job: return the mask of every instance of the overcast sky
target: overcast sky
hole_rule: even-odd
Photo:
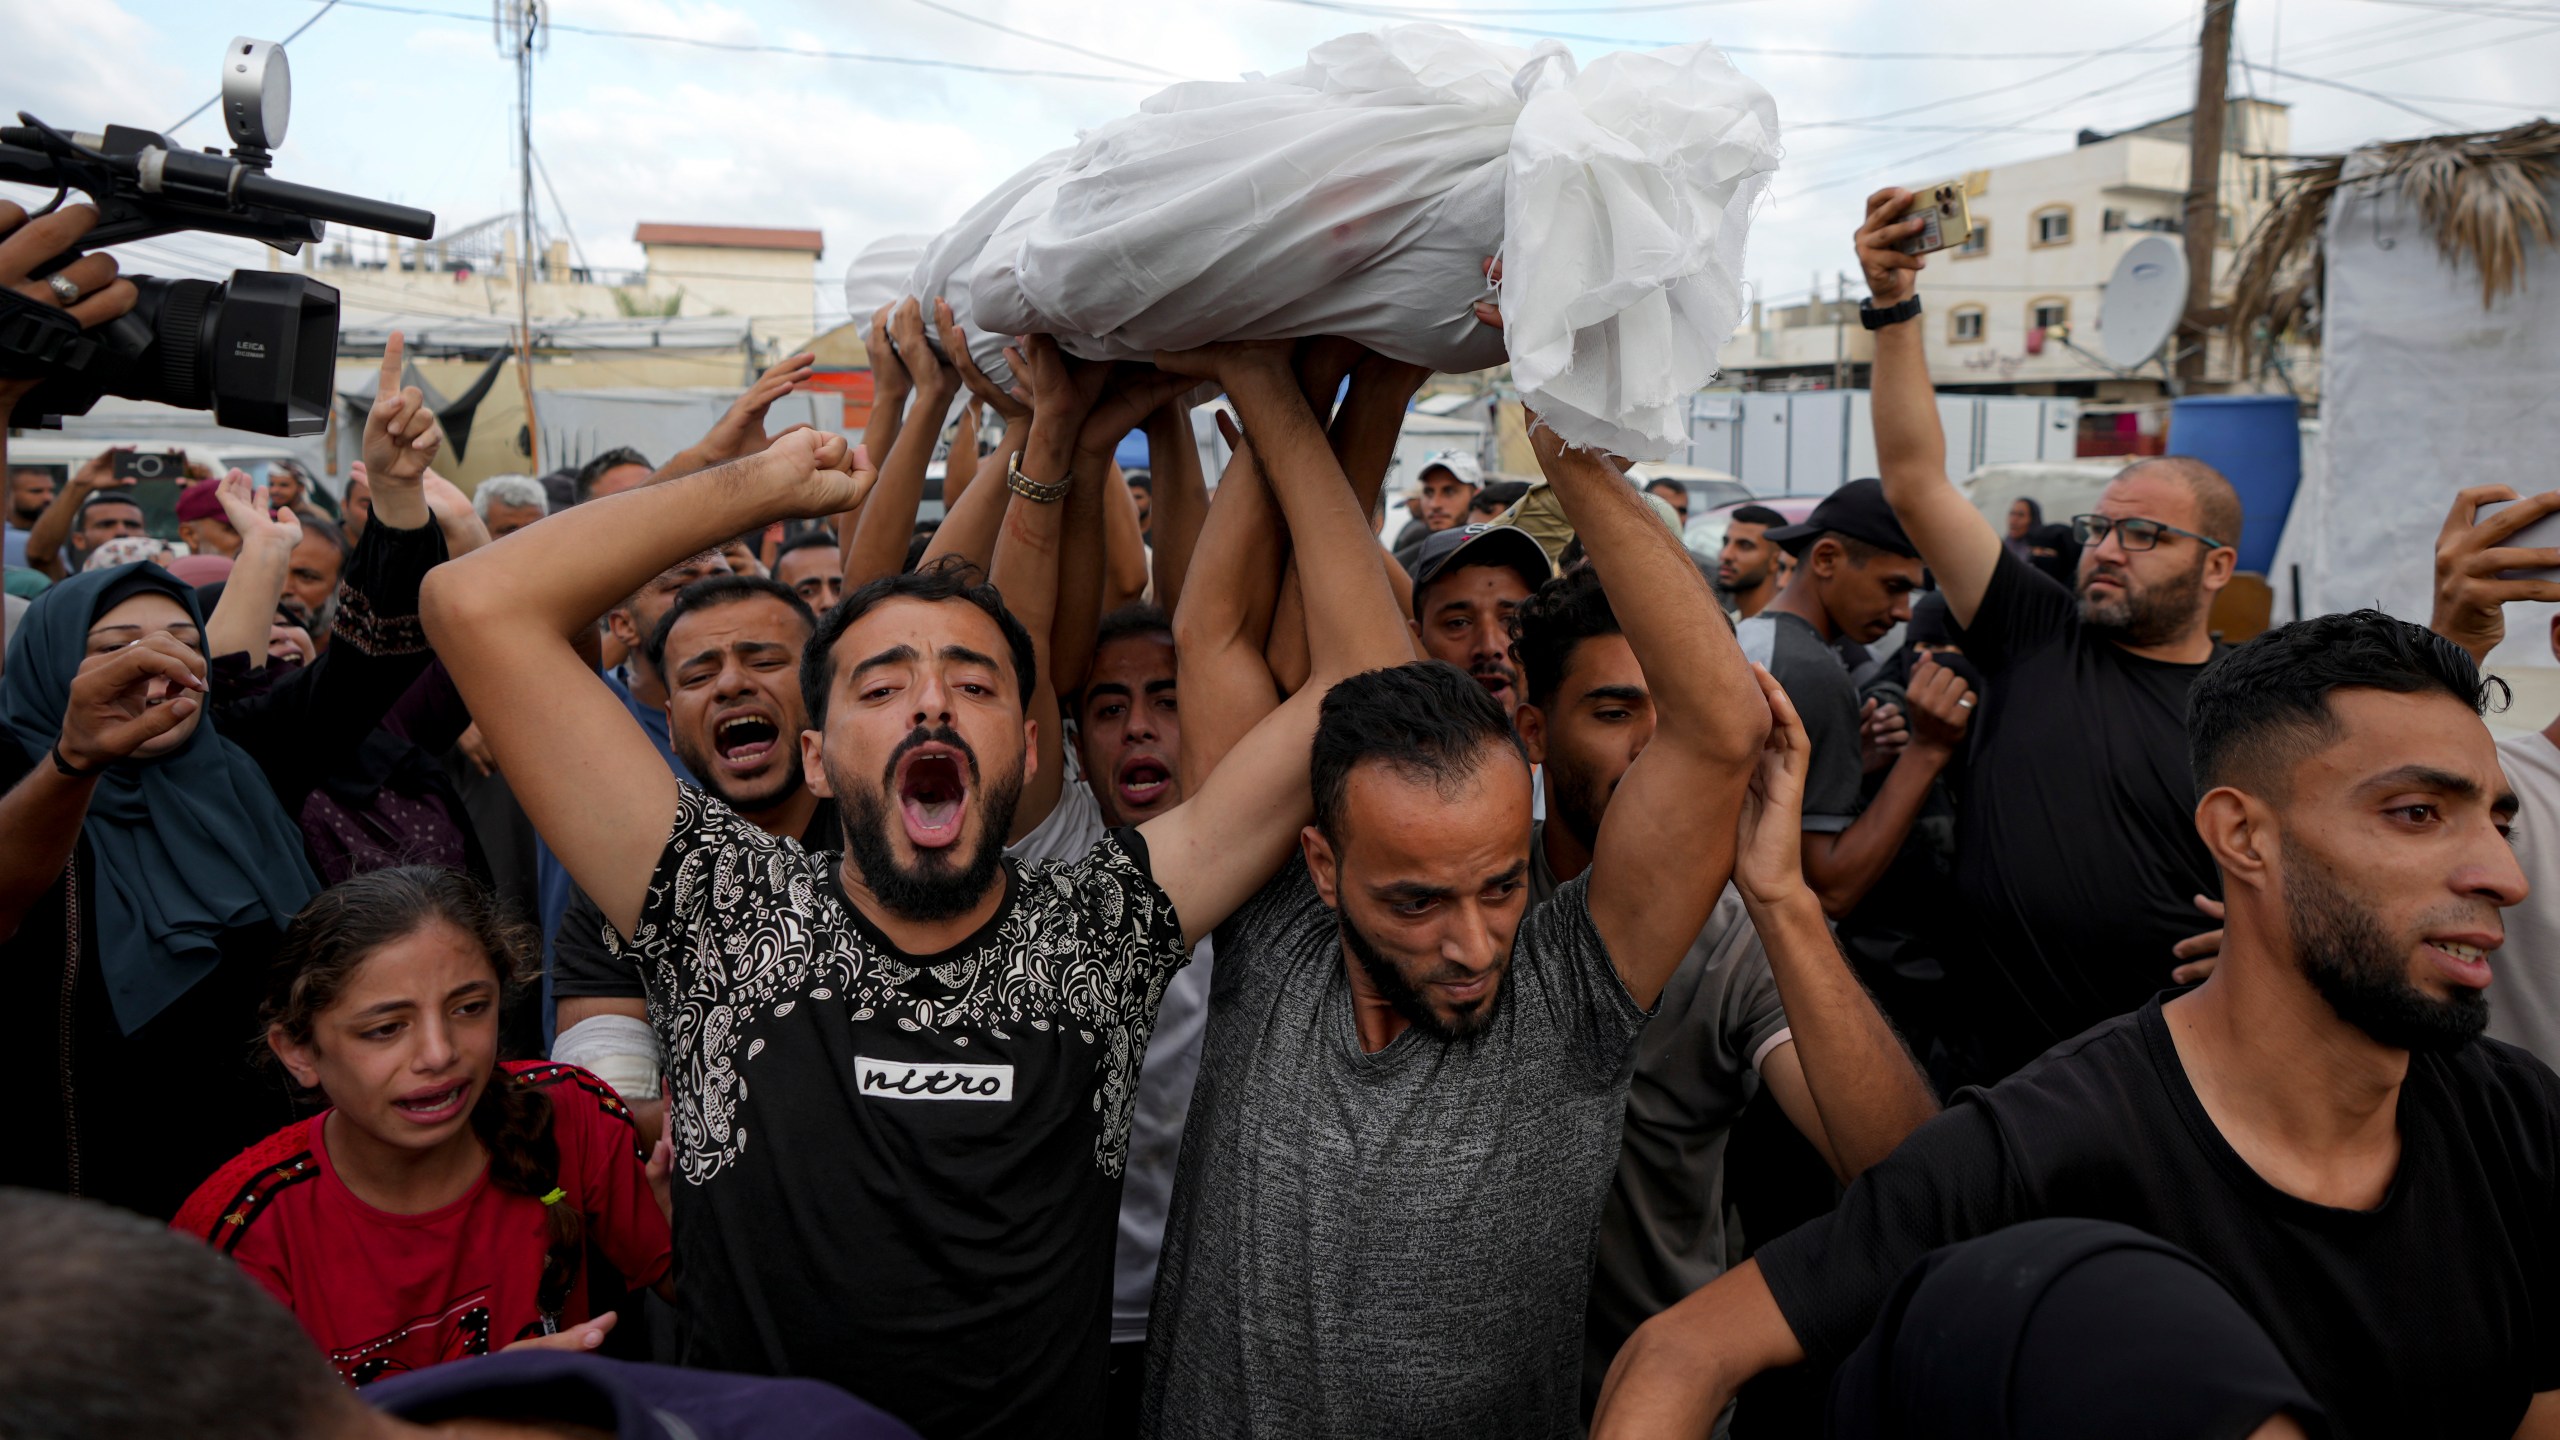
[[[1557,34],[1585,60],[1614,49],[1712,39],[1776,97],[1788,155],[1750,237],[1749,274],[1768,298],[1781,299],[1851,265],[1846,236],[1869,189],[2066,149],[2080,128],[2116,129],[2188,108],[2193,88],[2197,0],[1630,0],[1626,3],[1367,4],[1340,0],[753,0],[560,0],[535,79],[534,135],[571,229],[594,265],[637,266],[633,226],[642,219],[821,228],[826,236],[821,312],[841,312],[837,281],[860,246],[883,233],[938,229],[1004,176],[1087,127],[1127,112],[1166,80],[1286,69],[1323,38],[1408,17],[1443,19],[1512,45]],[[498,54],[487,7],[463,0],[343,0],[291,46],[297,101],[278,175],[430,208],[450,230],[512,207],[512,69]],[[2545,0],[2240,0],[2234,91],[2291,102],[2295,149],[2326,152],[2379,138],[2504,125],[2560,111],[2560,4]],[[62,128],[165,127],[212,94],[220,47],[234,35],[279,39],[321,9],[315,0],[0,0],[9,59],[0,69],[0,111],[27,110]],[[238,259],[230,241],[154,241],[126,267],[171,272]],[[1029,74],[723,50],[594,30],[970,64]],[[211,111],[176,133],[198,146],[225,141]]]

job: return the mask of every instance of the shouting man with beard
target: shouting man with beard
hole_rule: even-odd
[[[1873,422],[1885,495],[1963,628],[1962,651],[1986,677],[1959,809],[1955,881],[1976,925],[1982,963],[1965,981],[1983,1055],[1995,1079],[2058,1041],[2140,1005],[2170,977],[2182,945],[2219,913],[2217,872],[2187,818],[2195,794],[2186,759],[2187,693],[2216,650],[2208,625],[2211,601],[2233,573],[2243,512],[2232,486],[2208,465],[2190,458],[2149,458],[2126,467],[2075,525],[2083,544],[2074,596],[2019,558],[1947,477],[1944,439],[1924,351],[1915,276],[1926,260],[1895,248],[1921,221],[1902,218],[1910,193],[1888,189],[1873,196],[1855,244],[1872,296],[1860,317],[1875,333]]]
[[[2517,806],[2480,713],[2486,693],[2474,663],[2451,642],[2376,611],[2296,621],[2218,660],[2194,686],[2188,728],[2199,799],[2191,823],[2223,871],[2229,918],[2218,966],[2203,984],[2094,1027],[1989,1090],[1970,1090],[1851,1186],[1837,1211],[1763,1246],[1756,1257],[1644,1326],[1618,1356],[1593,1431],[1598,1440],[1702,1435],[1739,1382],[1764,1369],[1803,1362],[1833,1368],[1874,1326],[1905,1274],[1934,1250],[2034,1219],[2073,1217],[2126,1224],[2194,1254],[2262,1327],[2328,1419],[2330,1435],[2548,1438],[2560,1432],[2560,1110],[2560,1077],[2525,1052],[2481,1036],[2503,915],[2528,889],[2504,835]],[[2153,1364],[2146,1380],[2192,1416],[2182,1434],[2258,1434],[2280,1399],[2211,1389],[2207,1378]],[[1996,1374],[1989,1354],[1943,1354],[1944,1372]],[[2149,1357],[2121,1352],[2092,1362],[2132,1370]]]
[[[779,520],[852,510],[872,486],[839,436],[794,431],[753,457],[575,507],[437,572],[422,609],[430,634],[529,814],[647,974],[666,1054],[686,1365],[831,1380],[936,1437],[1099,1434],[1103,1427],[1114,1230],[1140,1063],[1164,988],[1195,942],[1265,884],[1311,812],[1306,761],[1320,703],[1337,680],[1410,655],[1365,517],[1297,387],[1286,345],[1216,347],[1159,359],[1224,387],[1270,472],[1306,581],[1312,673],[1180,807],[1100,840],[1078,861],[1021,867],[1002,853],[1040,749],[1033,637],[975,572],[941,565],[864,584],[828,613],[800,652],[805,784],[840,813],[846,853],[811,852],[675,780],[569,642],[586,620],[681,556]],[[1015,368],[1032,393],[1028,440],[1005,483],[1029,506],[1063,501],[1079,428],[1098,388],[1036,336]],[[668,663],[689,653],[679,628]]]

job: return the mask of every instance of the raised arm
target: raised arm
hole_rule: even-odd
[[[925,340],[919,303],[912,296],[899,304],[889,321],[890,340],[914,386],[914,412],[905,418],[885,456],[878,449],[867,452],[878,468],[879,482],[865,502],[844,545],[846,594],[875,579],[898,574],[911,543],[926,474],[946,415],[961,386],[956,372],[936,358]]]
[[[1314,666],[1308,685],[1255,726],[1182,806],[1144,827],[1158,882],[1173,899],[1190,943],[1205,935],[1269,879],[1285,859],[1313,810],[1308,777],[1309,751],[1322,697],[1340,678],[1410,659],[1410,641],[1376,556],[1365,518],[1292,374],[1286,344],[1223,345],[1157,358],[1161,369],[1219,379],[1233,398],[1287,522],[1303,570]],[[1185,697],[1197,691],[1186,672]]]
[[[873,383],[872,403],[862,442],[873,466],[880,465],[902,430],[904,406],[912,390],[912,380],[892,341],[890,323],[896,305],[884,303],[874,315],[864,337]]]
[[[662,465],[651,478],[651,483],[675,478],[760,451],[772,442],[765,425],[771,406],[806,383],[814,370],[814,355],[806,352],[787,356],[766,368],[739,398],[733,402],[703,438]]]
[[[1785,1113],[1845,1183],[1888,1154],[1939,1108],[1924,1078],[1843,957],[1831,933],[1824,910],[1798,862],[1803,794],[1812,745],[1791,701],[1768,670],[1754,665],[1753,673],[1772,716],[1772,728],[1742,807],[1734,880],[1752,925],[1764,944],[1791,1035],[1762,1062],[1762,1076]]]
[[[49,754],[33,757],[33,768],[0,798],[0,943],[14,936],[30,910],[68,866],[100,772],[201,710],[207,680],[205,659],[164,631],[84,660],[72,680],[61,730]]]
[[[2434,600],[2430,627],[2468,652],[2482,666],[2505,635],[2503,605],[2511,601],[2544,602],[2560,600],[2560,583],[2545,579],[2503,579],[2504,571],[2545,569],[2560,565],[2560,551],[2515,546],[2509,543],[2521,528],[2560,510],[2560,491],[2521,498],[2507,485],[2468,487],[2457,494],[2437,538],[2434,559]],[[2476,514],[2481,505],[2518,501],[2484,520]]]
[[[1649,1008],[1693,941],[1733,870],[1737,819],[1771,721],[1767,706],[1703,576],[1682,544],[1602,454],[1570,449],[1532,416],[1531,435],[1543,472],[1600,575],[1613,611],[1644,675],[1657,718],[1651,738],[1618,784],[1595,841],[1589,900],[1595,924],[1631,997]]]
[[[953,491],[954,468],[946,465],[946,514],[922,560],[927,565],[954,554],[983,569],[989,568],[1012,493],[1005,479],[1009,466],[1024,453],[1032,414],[1029,392],[1018,380],[1010,391],[997,387],[975,363],[947,301],[936,298],[936,322],[945,352],[972,398],[989,404],[1004,423],[998,447],[977,461],[977,471],[964,490]],[[955,454],[971,453],[955,445]],[[1035,638],[1046,640],[1045,634],[1035,631]]]
[[[215,496],[242,543],[220,600],[205,625],[205,656],[212,658],[245,653],[250,670],[264,669],[276,607],[284,591],[292,551],[303,535],[300,521],[290,510],[270,506],[267,485],[253,484],[245,473],[233,468],[220,481]]]
[[[1411,398],[1431,372],[1352,346],[1348,366],[1349,388],[1328,429],[1328,440],[1351,485],[1363,517],[1373,513]],[[1293,567],[1283,584],[1270,647],[1271,667],[1284,689],[1294,693],[1309,672],[1304,609],[1299,600],[1300,579]],[[1410,612],[1409,578],[1387,550],[1372,543],[1396,596],[1399,615]],[[1328,396],[1340,379],[1325,363],[1332,358],[1321,354],[1312,360],[1318,368],[1314,377]],[[1302,351],[1300,366],[1302,386],[1309,380],[1310,358]]]
[[[2003,550],[1998,533],[1953,485],[1946,470],[1946,447],[1925,351],[1923,323],[1915,318],[1875,331],[1871,388],[1877,464],[1888,501],[1945,594],[1957,623],[1970,625]],[[1912,198],[1910,191],[1890,188],[1871,195],[1855,244],[1875,308],[1888,308],[1917,293],[1917,274],[1927,259],[1893,248],[1896,242],[1918,232],[1922,217],[1903,218]]]
[[[1138,516],[1136,501],[1124,473],[1116,463],[1107,468],[1104,490],[1104,545],[1105,565],[1102,608],[1104,614],[1143,599],[1150,576],[1146,542]]]
[[[1694,1440],[1707,1434],[1745,1381],[1767,1370],[1802,1363],[1806,1354],[1778,1307],[1756,1260],[1748,1260],[1639,1327],[1617,1354],[1604,1381],[1589,1432],[1590,1440]]]
[[[1061,553],[1065,534],[1064,499],[1039,500],[1004,487],[1008,501],[988,576],[1032,638],[1040,681],[1026,701],[1036,725],[1038,764],[1018,806],[1010,841],[1025,838],[1049,817],[1061,793],[1064,770],[1060,693],[1054,671],[1054,629],[1060,609]],[[1089,388],[1099,370],[1076,370],[1047,335],[1034,335],[1007,350],[1008,364],[1027,382],[1032,396],[1024,450],[1040,457],[1024,474],[1047,473],[1094,399]],[[946,332],[947,344],[958,337],[956,329]]]
[[[1146,421],[1155,491],[1151,576],[1156,604],[1168,615],[1175,614],[1207,514],[1208,500],[1187,393],[1158,408]]]
[[[1077,431],[1072,465],[1073,489],[1065,503],[1063,550],[1053,640],[1055,686],[1062,695],[1083,685],[1096,652],[1099,620],[1116,597],[1115,585],[1133,582],[1143,591],[1143,560],[1135,527],[1134,504],[1112,458],[1120,442],[1150,412],[1191,385],[1191,380],[1141,364],[1091,364],[1079,368],[1083,386],[1097,387]],[[1114,541],[1114,526],[1125,523],[1126,535]],[[1131,506],[1126,516],[1114,516],[1118,506]]]
[[[1181,682],[1179,759],[1184,794],[1195,795],[1238,742],[1283,701],[1265,656],[1291,538],[1251,445],[1222,410],[1216,417],[1231,453],[1206,517],[1195,563],[1196,577],[1173,616]]]
[[[783,436],[764,452],[692,476],[588,502],[432,572],[421,605],[426,628],[523,808],[568,871],[622,934],[631,933],[676,811],[675,785],[652,744],[572,646],[570,636],[679,560],[778,519],[834,514],[859,504],[873,477],[849,471],[850,455],[840,436],[802,429]]]
[[[1800,842],[1803,874],[1828,916],[1845,916],[1885,874],[1900,851],[1935,782],[1951,760],[1969,725],[1974,700],[1967,681],[1923,654],[1908,688],[1910,735],[1875,797],[1846,829],[1829,833],[1804,831]]]

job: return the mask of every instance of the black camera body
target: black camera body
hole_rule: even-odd
[[[58,426],[62,416],[84,414],[107,394],[211,412],[222,426],[273,435],[315,434],[327,426],[336,354],[338,295],[334,288],[292,272],[236,270],[227,282],[132,275],[141,297],[130,314],[86,332],[62,310],[0,289],[0,376],[40,381],[8,418],[13,427]],[[158,133],[112,125],[102,135],[69,134],[20,111],[21,125],[0,127],[0,178],[89,195],[101,217],[81,243],[91,249],[182,230],[256,238],[290,254],[321,239],[328,221],[421,239],[433,238],[435,217],[429,212],[276,180],[266,173],[272,146],[280,142],[289,110],[289,76],[280,46],[237,38],[225,52],[222,108],[236,147],[229,153],[184,150]],[[47,264],[54,271],[78,257],[74,251]]]

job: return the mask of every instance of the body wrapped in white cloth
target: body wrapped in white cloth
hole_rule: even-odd
[[[913,294],[946,296],[993,360],[1004,335],[1045,331],[1085,358],[1131,358],[1223,340],[1341,334],[1395,358],[1454,373],[1500,363],[1506,341],[1475,322],[1469,304],[1487,294],[1479,262],[1499,253],[1509,356],[1522,394],[1569,442],[1647,459],[1685,442],[1685,398],[1714,376],[1716,351],[1742,317],[1741,261],[1748,214],[1778,160],[1775,104],[1708,44],[1606,55],[1583,70],[1553,41],[1528,51],[1482,43],[1441,26],[1418,23],[1340,37],[1315,48],[1305,65],[1275,77],[1177,84],[1016,175],[935,240],[910,278]]]

